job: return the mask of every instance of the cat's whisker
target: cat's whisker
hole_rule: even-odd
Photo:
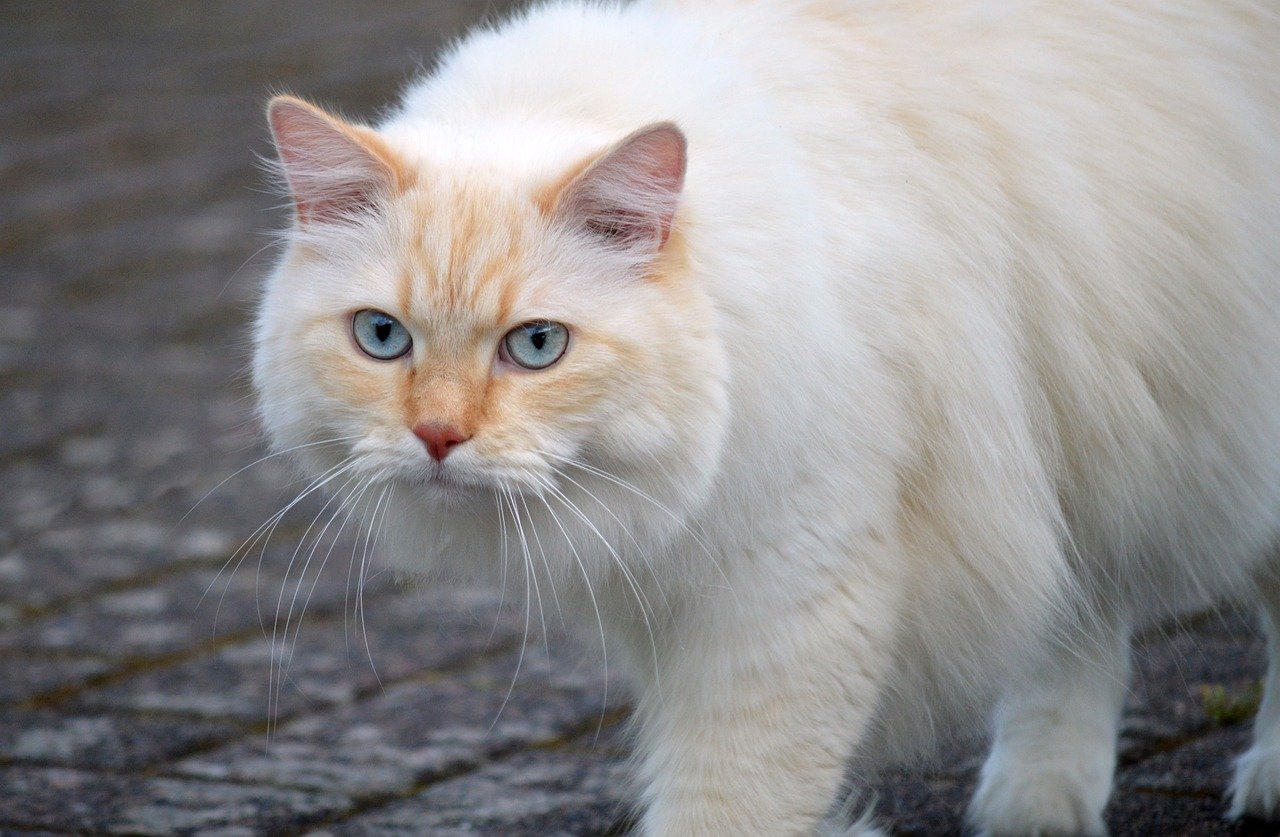
[[[499,493],[501,485],[493,490],[493,494],[500,528],[500,549],[501,571],[500,598],[494,622],[485,644],[487,649],[496,634],[501,620],[505,603],[508,569],[508,532],[505,513]]]
[[[648,571],[654,587],[661,598],[668,615],[671,615],[671,607],[657,571],[650,560],[647,552],[634,536],[628,527],[609,507],[605,502],[579,482],[568,475],[562,469],[553,467],[553,471],[557,477],[571,483],[593,500],[602,508],[619,527],[635,548],[638,555]]]
[[[198,608],[221,575],[238,557],[242,560],[248,553],[266,528],[279,519],[298,502],[322,484],[325,478],[344,463],[340,463],[311,480],[307,487],[297,497],[258,526],[223,563],[218,572],[205,588],[196,606]],[[254,462],[222,481],[219,486],[258,462]],[[210,491],[201,502],[214,492]],[[270,457],[263,457],[259,462]]]
[[[653,623],[656,619],[647,597],[628,568],[625,561],[594,523],[562,492],[550,482],[545,482],[545,488],[551,495],[562,503],[589,528],[601,542],[613,559],[638,605],[650,641],[655,677],[660,669],[657,646]],[[655,687],[661,695],[661,679],[655,679]]]
[[[525,521],[521,516],[516,501],[517,493],[509,490],[507,496],[514,518],[524,560],[527,567],[527,579],[532,585],[532,589],[539,613],[539,622],[545,635],[546,630],[545,611],[543,602],[540,592],[540,584],[537,578],[536,571],[528,536],[525,531]]]
[[[177,521],[177,525],[183,522],[204,502],[228,482],[254,467],[268,460],[289,454],[303,449],[338,444],[354,440],[355,436],[349,437],[340,437],[302,444],[269,453],[238,469],[223,479],[207,492]]]
[[[254,598],[259,624],[265,626],[265,621],[261,606],[261,581],[263,564],[266,558],[266,554],[270,541],[276,530],[284,520],[285,514],[280,514],[265,533],[262,542],[255,571]],[[341,465],[335,467],[323,483],[308,490],[308,494],[313,493],[344,474],[354,464],[354,457],[348,457]],[[275,617],[273,617],[272,623],[274,631]]]
[[[540,495],[535,495],[544,505],[564,537],[583,578],[597,620],[601,644],[602,658],[602,663],[604,670],[604,689],[601,712],[596,734],[597,739],[603,727],[606,708],[608,704],[608,659],[606,633],[598,601],[587,569],[575,546],[571,537],[545,497]]]
[[[551,589],[553,600],[557,608],[557,612],[561,618],[561,624],[563,628],[563,612],[554,583],[554,575],[548,562],[546,554],[536,528],[535,519],[528,506],[523,494],[513,494],[514,498],[518,499],[528,518],[530,531],[544,567],[547,573],[548,583]],[[546,647],[547,634],[544,617],[543,626],[544,647]]]
[[[738,607],[742,605],[719,561],[702,536],[696,531],[678,514],[642,490],[625,480],[605,470],[573,458],[564,456],[548,451],[536,451],[541,455],[561,462],[568,466],[578,468],[613,484],[634,494],[654,506],[665,514],[679,526],[698,546],[711,563],[724,582],[726,588],[733,597]]]
[[[344,592],[343,607],[343,621],[344,643],[348,656],[350,655],[350,642],[348,622],[348,603],[350,599],[352,578],[356,562],[356,555],[361,546],[360,538],[358,534],[353,540],[352,548]],[[372,514],[368,503],[361,514],[361,527],[364,532],[364,550],[367,552],[370,539],[372,535],[372,524],[377,518],[381,504],[390,488],[388,483],[383,488],[372,506]]]
[[[217,294],[214,300],[220,300],[227,289],[245,267],[256,258],[264,252],[274,247],[278,246],[278,242],[272,239],[243,260],[239,266],[233,271]]]
[[[352,518],[358,504],[375,480],[375,477],[368,477],[353,490],[347,501],[343,502],[346,507],[345,517],[332,537],[327,550],[317,569],[301,609],[294,631],[293,642],[284,665],[286,669],[291,665],[297,646],[308,606],[313,597],[325,567],[334,549]],[[308,565],[325,535],[323,530],[316,539],[307,560]],[[307,568],[305,564],[299,579],[299,588],[305,580]],[[285,634],[281,643],[288,643],[288,626],[289,622],[287,618]],[[341,505],[331,518],[330,523],[344,510]],[[296,601],[297,588],[294,595]]]
[[[356,475],[334,493],[340,496],[353,481],[357,485],[343,498],[326,523],[313,540],[295,586],[288,615],[285,622],[285,630],[281,646],[286,646],[289,642],[289,626],[292,621],[292,613],[302,586],[305,582],[310,564],[321,545],[329,528],[345,510],[345,517],[330,541],[329,547],[312,582],[294,633],[294,643],[295,647],[307,605],[314,591],[324,567],[338,540],[348,524],[358,502],[374,478]],[[292,660],[292,651],[289,656]]]
[[[273,533],[286,514],[307,496],[325,485],[348,463],[344,460],[315,479],[295,498],[261,524],[228,558],[203,591],[197,608],[229,565],[233,568],[228,575],[214,615],[215,628],[226,596],[235,574],[259,541],[263,544],[259,559],[259,573],[261,568],[261,562]],[[257,593],[258,583],[255,576],[255,602],[259,625],[264,624]]]
[[[522,555],[524,560],[526,599],[524,628],[517,663],[509,686],[490,726],[490,732],[495,727],[512,695],[525,659],[531,622],[532,601],[530,591],[536,587],[536,577],[530,577],[534,570],[519,515],[510,489],[504,485],[499,487],[512,514],[513,523],[522,546]],[[539,596],[539,608],[541,617],[541,604]]]
[[[377,548],[377,544],[394,498],[395,483],[388,483],[389,490],[387,494],[387,501],[383,507],[381,519],[377,521],[377,526],[372,541],[365,544],[367,548],[362,557],[359,571],[357,589],[357,609],[367,657],[377,683],[380,689],[385,689],[381,678],[377,671],[372,652],[367,625],[364,598],[365,585],[368,579],[367,568],[372,559],[373,550]]]
[[[269,688],[274,684],[274,702],[269,699],[269,713],[278,714],[283,685],[284,668],[283,664],[284,640],[279,646],[280,662],[276,663],[277,647],[277,638],[280,634],[280,615],[292,570],[299,555],[308,541],[315,526],[335,501],[341,498],[343,490],[359,477],[351,476],[337,489],[316,514],[301,537],[286,567],[272,622],[271,646],[273,667],[278,667],[278,676],[269,680]],[[287,638],[289,630],[289,620],[285,620],[282,637]],[[290,605],[289,615],[291,619],[298,588],[295,588],[294,598]],[[356,465],[354,458],[344,470],[344,474]],[[320,534],[321,537],[330,523],[326,523]],[[307,570],[304,564],[303,573]],[[303,583],[299,580],[298,587]]]
[[[683,531],[698,542],[701,547],[709,552],[709,548],[698,533],[690,527],[683,517],[633,484],[607,471],[578,459],[561,455],[548,451],[538,450],[538,454],[558,461],[568,466],[578,468],[616,485],[634,494],[652,505],[682,527]]]

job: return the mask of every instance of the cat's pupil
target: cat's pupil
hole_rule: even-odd
[[[389,338],[392,327],[390,322],[382,322],[375,325],[375,334],[379,342],[384,342]]]
[[[530,340],[534,347],[536,349],[540,351],[544,346],[547,338],[547,334],[546,330],[539,330],[530,333]]]

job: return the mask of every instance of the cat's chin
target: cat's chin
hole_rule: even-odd
[[[486,498],[492,495],[493,487],[462,480],[443,471],[435,471],[430,473],[418,474],[404,481],[415,497],[428,504],[452,507],[472,502],[479,498]]]

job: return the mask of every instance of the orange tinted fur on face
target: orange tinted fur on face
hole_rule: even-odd
[[[385,363],[343,350],[324,353],[325,374],[334,393],[372,406],[386,404],[406,429],[425,422],[451,425],[482,447],[520,446],[527,436],[506,424],[522,426],[553,420],[557,412],[586,410],[603,388],[591,383],[592,375],[555,368],[533,373],[515,369],[496,370],[498,345],[504,334],[544,305],[545,294],[529,284],[530,262],[546,234],[546,206],[524,193],[474,178],[455,181],[426,172],[413,178],[415,185],[393,197],[386,208],[397,243],[394,314],[415,334],[412,361]],[[602,342],[587,326],[573,341]],[[589,160],[574,168],[559,181],[566,186]],[[627,353],[613,345],[607,353],[622,359]]]
[[[570,166],[559,176],[546,185],[536,191],[534,200],[543,213],[549,216],[555,212],[559,200],[573,182],[606,152],[602,150],[582,157],[576,164]]]
[[[417,176],[417,172],[403,161],[398,154],[394,153],[375,131],[366,127],[357,125],[347,125],[350,134],[379,159],[391,174],[394,186],[397,191],[402,191],[411,187]]]
[[[436,367],[421,369],[415,366],[401,383],[404,420],[405,426],[411,428],[421,424],[436,424],[453,427],[469,439],[474,433],[484,407],[484,400],[488,391],[488,379],[465,374],[466,370],[453,371]]]
[[[318,354],[317,359],[326,372],[320,379],[328,395],[332,398],[373,405],[381,405],[387,403],[389,394],[381,376],[370,375],[369,363],[352,344],[353,340],[348,336],[344,339],[334,339],[328,342]],[[330,331],[332,326],[319,330],[321,339]],[[404,374],[397,369],[396,374]]]

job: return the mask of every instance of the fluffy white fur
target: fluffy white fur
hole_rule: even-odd
[[[377,211],[336,223],[299,223],[260,309],[255,370],[265,421],[279,448],[308,444],[308,464],[383,490],[393,554],[404,568],[490,574],[552,606],[550,588],[635,684],[644,834],[787,834],[813,832],[837,797],[844,767],[907,757],[982,717],[1000,694],[995,744],[969,815],[978,831],[994,834],[1102,833],[1132,625],[1223,596],[1263,593],[1273,664],[1254,747],[1239,763],[1232,814],[1280,814],[1280,602],[1271,547],[1280,531],[1280,14],[1274,0],[932,0],[675,0],[620,6],[556,2],[463,40],[376,131],[394,155],[428,179],[435,215],[388,197]],[[623,348],[562,361],[594,365],[591,403],[528,422],[509,416],[502,447],[479,434],[445,462],[466,492],[422,484],[429,460],[397,411],[333,385],[321,353],[347,350],[336,315],[371,306],[413,323],[423,363],[460,364],[470,316],[444,303],[456,265],[517,248],[527,274],[517,309],[598,330]],[[666,286],[537,216],[531,195],[592,153],[665,119],[688,137],[688,165],[672,226],[685,255],[682,279]],[[461,255],[449,202],[466,193],[515,214],[511,232],[477,237]],[[418,271],[407,308],[394,291],[410,248]]]

